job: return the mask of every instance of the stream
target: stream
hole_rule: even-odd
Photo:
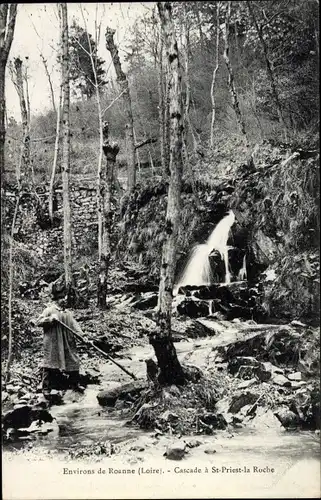
[[[79,499],[100,498],[137,498],[134,493],[139,485],[140,498],[173,498],[179,490],[184,498],[195,498],[196,490],[198,498],[211,496],[233,498],[236,491],[242,492],[243,498],[292,498],[319,497],[320,483],[320,453],[319,436],[313,432],[290,432],[280,427],[270,426],[268,421],[254,428],[242,428],[217,432],[213,435],[182,436],[181,441],[200,441],[199,445],[190,449],[181,461],[166,460],[164,453],[175,437],[167,435],[155,436],[155,432],[147,432],[138,428],[126,426],[126,420],[113,417],[112,410],[99,406],[96,396],[103,387],[130,382],[128,376],[109,361],[100,366],[102,377],[100,385],[89,385],[83,394],[76,394],[70,390],[66,392],[63,405],[52,406],[50,410],[57,424],[54,430],[45,436],[37,437],[30,450],[27,440],[3,447],[3,464],[5,477],[9,478],[19,474],[25,480],[20,483],[7,480],[7,489],[10,483],[10,498],[35,498],[34,481],[37,481],[38,498],[52,498],[50,491],[55,493],[55,498],[70,498],[76,493]],[[191,361],[201,367],[218,339],[218,337],[178,342],[176,346],[179,359]],[[146,377],[145,359],[153,355],[152,348],[148,345],[134,347],[125,352],[121,363],[139,378]],[[105,455],[90,458],[85,462],[68,458],[67,452],[106,441],[113,443],[116,454],[111,457]],[[105,477],[96,473],[94,482],[87,476],[63,476],[62,472],[66,466],[72,469],[91,467],[97,471],[101,466],[109,472],[114,467],[130,469],[136,471],[132,477],[109,474]],[[157,475],[142,477],[137,484],[137,474],[141,467],[147,470],[160,469],[165,476]],[[200,470],[199,474],[178,473],[182,470]],[[239,469],[240,473],[234,474],[229,472]]]
[[[98,442],[109,441],[114,444],[138,439],[152,434],[132,426],[125,425],[127,420],[113,416],[113,411],[98,404],[96,395],[102,388],[116,386],[129,381],[128,376],[121,371],[111,362],[100,364],[101,384],[88,386],[82,395],[69,390],[65,393],[63,405],[52,405],[50,411],[57,424],[52,432],[45,436],[39,436],[33,443],[33,449],[41,454],[41,450],[54,450],[60,454],[80,446],[89,446]],[[206,442],[221,446],[224,453],[232,453],[236,456],[243,456],[243,452],[260,456],[262,450],[272,457],[290,456],[294,459],[306,458],[314,460],[319,460],[320,449],[319,444],[319,438],[314,432],[302,431],[289,432],[281,428],[269,427],[269,422],[261,428],[242,428],[233,430],[233,435],[225,431],[219,431],[213,436],[206,436]],[[219,335],[215,338],[210,338],[182,341],[176,344],[176,350],[181,361],[186,360],[200,366],[211,350],[219,341]],[[122,364],[131,370],[139,378],[145,378],[145,359],[153,355],[151,345],[136,346],[124,353]],[[4,451],[22,450],[28,441],[22,441],[5,445]],[[238,334],[234,328],[229,332],[232,336]],[[225,340],[227,332],[224,333]]]

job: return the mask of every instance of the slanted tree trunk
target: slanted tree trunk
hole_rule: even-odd
[[[124,106],[124,110],[126,118],[126,124],[125,129],[127,156],[128,165],[127,176],[127,191],[128,193],[132,192],[136,184],[135,148],[134,133],[134,125],[131,100],[129,85],[126,75],[122,69],[119,57],[118,48],[114,41],[115,30],[107,27],[105,36],[106,40],[106,46],[111,55],[117,78],[123,97]]]
[[[63,190],[63,206],[64,222],[63,231],[64,253],[64,264],[65,284],[67,295],[67,300],[69,307],[74,303],[75,295],[74,285],[72,271],[72,246],[71,223],[71,212],[69,186],[70,164],[70,95],[69,68],[69,51],[68,28],[68,23],[67,4],[62,2],[59,6],[59,14],[61,18],[61,28],[62,50],[61,66],[62,84],[63,99],[62,108],[62,178]]]
[[[213,148],[214,146],[214,132],[216,113],[215,90],[216,79],[217,73],[219,66],[219,52],[220,30],[220,23],[219,19],[220,11],[220,2],[217,2],[216,7],[216,36],[215,59],[215,64],[213,72],[211,87],[211,95],[212,113],[211,122],[210,143],[210,147]]]
[[[112,216],[111,196],[114,176],[114,168],[119,148],[118,143],[109,143],[109,130],[108,123],[104,121],[103,128],[103,150],[106,160],[105,168],[102,167],[101,173],[100,186],[101,191],[100,195],[102,200],[103,212],[102,237],[101,252],[99,263],[99,275],[98,284],[97,305],[102,309],[106,309],[108,274],[111,256],[111,238]]]
[[[259,25],[258,21],[257,21],[253,7],[251,2],[247,1],[248,10],[253,22],[256,31],[262,47],[264,55],[268,78],[269,78],[273,97],[276,105],[277,111],[278,116],[281,127],[282,125],[285,141],[286,143],[288,139],[287,135],[287,126],[285,121],[281,104],[273,71],[272,66],[270,61],[268,47],[263,35],[263,27]]]
[[[240,130],[245,139],[248,145],[248,141],[245,126],[245,125],[240,109],[237,92],[235,86],[233,69],[230,61],[229,54],[229,28],[231,9],[231,3],[229,0],[225,18],[224,35],[224,52],[223,56],[225,61],[229,76],[228,81],[229,90],[231,94],[233,106],[238,124]]]
[[[155,351],[160,371],[159,376],[159,381],[161,385],[178,384],[183,384],[185,380],[184,373],[178,360],[171,333],[172,293],[174,283],[177,254],[177,239],[179,224],[182,173],[182,148],[183,114],[180,66],[177,43],[172,18],[172,11],[170,2],[158,2],[158,9],[164,36],[170,78],[169,85],[170,117],[171,130],[170,157],[170,179],[165,228],[165,238],[163,246],[159,292],[157,330],[150,335],[150,342]]]
[[[28,113],[25,93],[23,81],[22,66],[22,61],[18,56],[14,60],[14,66],[15,70],[14,75],[14,84],[18,94],[20,106],[22,125],[23,136],[22,141],[22,152],[21,154],[22,160],[21,164],[23,169],[24,175],[28,177],[30,173],[30,126],[29,119],[30,117]],[[19,171],[18,177],[20,178],[21,173]]]

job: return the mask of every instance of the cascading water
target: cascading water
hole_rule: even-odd
[[[228,248],[227,243],[230,229],[235,221],[235,215],[231,209],[228,214],[219,222],[210,235],[206,243],[195,246],[193,250],[190,258],[186,266],[181,278],[174,288],[174,295],[176,295],[179,287],[190,285],[197,286],[210,285],[212,280],[212,275],[209,257],[211,253],[215,250],[219,252],[224,263],[225,267],[225,283],[230,283],[231,277],[230,277],[228,257]]]
[[[246,253],[243,258],[243,263],[241,269],[239,270],[238,277],[239,280],[242,281],[247,279],[246,259]]]

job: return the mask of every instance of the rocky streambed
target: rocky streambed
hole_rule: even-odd
[[[172,386],[164,389],[160,397],[147,385],[145,360],[153,357],[153,350],[145,338],[140,345],[124,348],[119,362],[137,376],[137,383],[109,361],[96,363],[95,370],[87,371],[87,388],[84,395],[66,391],[62,400],[53,400],[49,408],[37,393],[28,394],[21,384],[13,387],[7,386],[6,398],[11,398],[11,408],[3,415],[3,424],[8,438],[4,448],[8,450],[32,448],[33,453],[48,451],[75,458],[94,457],[100,459],[120,452],[122,442],[130,440],[139,457],[142,446],[133,444],[132,440],[140,442],[145,433],[154,440],[179,440],[183,447],[187,437],[204,444],[209,437],[224,436],[228,440],[237,433],[252,432],[263,437],[266,431],[277,433],[310,431],[317,437],[320,421],[319,387],[317,382],[318,364],[318,331],[296,322],[291,325],[261,325],[251,321],[227,321],[204,318],[182,320],[175,318],[173,324],[177,338],[175,344],[180,361],[190,371],[200,375],[199,379],[182,387]],[[195,338],[195,331],[202,332],[202,337]],[[193,453],[191,445],[188,453]]]

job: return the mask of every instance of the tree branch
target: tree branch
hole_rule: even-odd
[[[155,137],[151,137],[153,138],[149,138],[137,144],[135,144],[135,150],[136,150],[144,146],[145,145],[153,143],[155,143],[157,142],[157,138]]]

